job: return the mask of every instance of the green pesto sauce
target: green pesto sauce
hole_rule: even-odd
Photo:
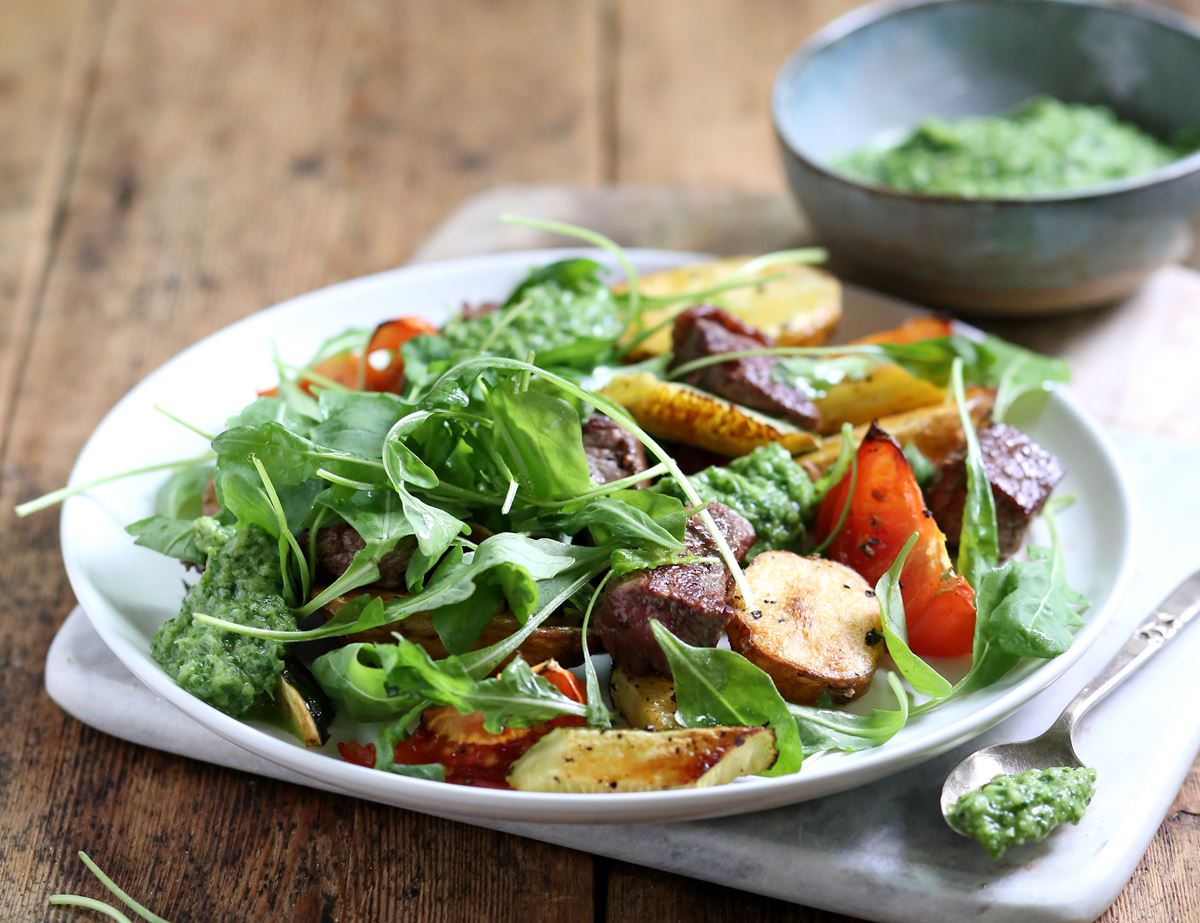
[[[282,589],[277,542],[255,525],[237,530],[217,525],[214,520],[203,518],[197,521],[197,541],[208,554],[204,573],[184,599],[179,615],[160,626],[151,643],[151,655],[182,688],[230,715],[242,715],[274,689],[283,665],[283,644],[228,632],[193,621],[193,613],[201,613],[245,624],[280,630],[295,630],[296,620],[280,595]]]
[[[1189,153],[1186,145],[1170,145],[1129,124],[1104,107],[1065,103],[1049,97],[1035,97],[1003,115],[970,118],[953,122],[932,119],[922,122],[905,140],[891,147],[866,146],[841,158],[834,166],[854,177],[895,189],[926,194],[971,197],[1011,198],[1087,188],[1148,173]]]
[[[1066,822],[1079,823],[1093,795],[1096,771],[1090,768],[1056,768],[1028,770],[1017,775],[1001,775],[982,787],[962,796],[953,806],[948,819],[954,828],[977,839],[994,858],[1000,858],[1008,847],[1041,841],[1058,825]]]
[[[757,539],[750,555],[767,550],[793,548],[804,534],[806,519],[814,502],[814,488],[806,473],[778,443],[770,443],[724,465],[707,468],[688,477],[703,502],[720,502],[740,513],[754,525]],[[660,490],[686,501],[680,488],[672,480],[659,483]]]

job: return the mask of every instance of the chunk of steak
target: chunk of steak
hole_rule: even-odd
[[[816,429],[821,421],[819,411],[808,394],[774,380],[773,370],[777,360],[767,355],[744,358],[702,368],[684,377],[687,383],[752,409],[783,418],[804,429]],[[731,314],[712,306],[696,306],[676,317],[673,330],[673,365],[678,366],[702,357],[774,345],[771,339]]]
[[[630,573],[611,585],[599,600],[594,616],[605,647],[615,663],[633,676],[653,672],[669,675],[667,660],[652,633],[650,622],[655,618],[680,639],[694,646],[715,646],[734,612],[727,598],[732,577],[722,561],[671,565]],[[756,540],[754,529],[744,517],[722,504],[713,502],[707,509],[739,562]],[[684,542],[688,556],[715,557],[717,553],[712,538],[697,513],[687,521]]]
[[[499,302],[489,301],[475,303],[465,302],[461,305],[460,314],[461,319],[468,321],[477,319],[498,310],[500,306]]]
[[[351,527],[344,523],[323,527],[318,531],[315,546],[318,574],[326,581],[335,580],[347,570],[355,554],[365,546],[365,540]],[[405,585],[404,576],[409,560],[416,548],[415,537],[409,536],[401,539],[394,550],[383,557],[379,563],[380,579],[371,585],[381,589],[402,589]]]
[[[982,458],[995,501],[1000,555],[1006,559],[1019,549],[1032,518],[1043,508],[1052,490],[1065,473],[1058,459],[1019,430],[1006,424],[993,423],[978,432]],[[927,503],[938,524],[952,542],[956,543],[961,533],[966,489],[965,451],[959,451],[947,459],[926,492]]]
[[[612,482],[645,470],[649,467],[643,446],[630,432],[609,417],[595,412],[582,425],[583,445],[591,476],[599,485]]]

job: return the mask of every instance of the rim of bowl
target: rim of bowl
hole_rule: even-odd
[[[771,112],[777,138],[790,154],[811,170],[840,184],[880,196],[908,201],[952,205],[1026,206],[1054,202],[1077,202],[1124,194],[1182,178],[1200,171],[1200,149],[1147,173],[1090,187],[1033,195],[1005,197],[985,196],[971,197],[914,192],[863,181],[828,167],[803,153],[789,135],[781,116],[782,98],[786,86],[784,78],[826,49],[855,33],[884,20],[927,8],[965,3],[997,5],[1020,3],[1029,5],[1090,7],[1149,22],[1192,39],[1200,52],[1200,24],[1174,12],[1156,7],[1132,6],[1128,3],[1109,0],[879,0],[840,16],[820,29],[788,54],[779,68],[773,81]]]

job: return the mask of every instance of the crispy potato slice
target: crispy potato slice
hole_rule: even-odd
[[[747,610],[735,593],[735,616],[727,628],[731,648],[768,673],[785,699],[810,705],[826,692],[836,701],[845,702],[861,694],[869,685],[883,650],[879,604],[867,582],[854,571],[838,562],[781,551],[768,551],[758,555],[744,572],[756,599],[757,609]]]
[[[675,718],[676,707],[674,683],[672,679],[655,674],[630,676],[622,668],[613,666],[610,681],[610,690],[614,705],[632,728],[662,731],[680,727]]]
[[[575,666],[583,662],[580,629],[576,626],[548,624],[544,622],[520,646],[517,652],[531,665],[547,660],[555,660],[566,666]],[[345,642],[394,643],[393,633],[398,633],[422,647],[434,658],[447,657],[447,652],[434,626],[431,613],[419,612],[397,622],[345,636]],[[483,630],[475,647],[483,647],[504,639],[519,629],[520,625],[509,611],[499,611]],[[331,600],[324,610],[330,617],[352,599],[366,591],[355,591]],[[592,631],[589,635],[589,647],[592,653],[603,652],[603,643],[598,632]],[[386,591],[371,592],[386,601],[403,595]]]
[[[657,791],[666,789],[707,787],[727,783],[740,776],[761,772],[771,767],[777,756],[773,731],[760,727],[714,727],[666,731],[614,730],[604,731],[582,728],[559,728],[541,739],[513,765],[506,780],[514,789],[528,791],[583,793]]]
[[[825,271],[806,266],[778,266],[760,271],[759,276],[782,274],[781,278],[756,286],[749,286],[703,299],[703,303],[714,304],[736,315],[775,339],[780,345],[815,345],[824,342],[839,322],[842,314],[841,286],[837,279]],[[647,295],[666,296],[711,288],[725,281],[752,257],[733,257],[713,262],[683,267],[645,276],[640,279],[640,290]],[[671,328],[666,326],[638,346],[631,357],[641,360],[671,349]],[[643,317],[645,329],[662,322],[679,306],[647,310]]]
[[[908,412],[923,407],[942,404],[946,401],[946,389],[913,375],[899,365],[887,364],[874,369],[861,380],[848,380],[833,386],[824,396],[814,400],[820,412],[822,434],[838,433],[845,421],[855,425],[868,423],[882,417]]]
[[[938,465],[951,453],[963,445],[963,435],[956,405],[952,403],[944,403],[879,418],[874,422],[903,445],[914,444],[933,464]],[[840,451],[841,437],[829,436],[817,450],[801,455],[797,459],[812,477],[820,476],[836,459]],[[994,390],[972,387],[966,394],[968,408],[976,428],[984,425],[990,416],[995,396]],[[854,438],[860,443],[866,432],[867,425],[855,427]]]
[[[739,457],[759,446],[778,441],[789,453],[796,454],[817,448],[818,440],[815,435],[682,383],[664,381],[647,372],[616,376],[600,393],[624,406],[639,424],[652,435],[701,448],[729,457]]]

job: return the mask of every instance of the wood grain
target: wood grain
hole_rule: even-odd
[[[105,737],[64,716],[44,695],[40,670],[51,636],[73,602],[61,569],[54,515],[16,521],[12,504],[60,484],[83,440],[114,401],[150,369],[196,338],[271,302],[337,280],[398,264],[459,200],[500,182],[688,182],[755,190],[784,227],[787,213],[767,111],[767,88],[786,49],[855,3],[851,0],[659,0],[375,2],[148,0],[9,0],[0,7],[0,304],[0,724],[7,740],[0,761],[0,920],[60,920],[43,903],[53,889],[100,893],[72,855],[86,848],[129,890],[175,920],[511,920],[553,917],[623,920],[845,919],[713,886],[168,756]],[[1200,434],[1182,373],[1199,340],[1194,290],[1182,286],[1162,314],[1097,315],[1014,335],[1067,351],[1104,349],[1123,359],[1082,383],[1088,400],[1117,420],[1193,436]],[[1200,774],[1193,772],[1139,870],[1105,921],[1187,919],[1200,901]],[[1123,362],[1141,367],[1165,328],[1174,353],[1132,389]],[[688,246],[687,222],[666,218],[655,229],[660,245]],[[736,241],[713,233],[695,245],[727,250]],[[1200,0],[1172,0],[1169,6],[1200,15]],[[737,194],[713,190],[733,210]]]
[[[396,265],[455,201],[500,179],[598,180],[597,17],[590,4],[461,2],[449,19],[433,4],[161,3],[116,1],[112,7],[87,104],[60,109],[57,118],[78,123],[54,246],[46,250],[45,281],[26,299],[33,332],[22,352],[0,491],[0,582],[4,589],[0,627],[0,698],[8,741],[0,764],[0,920],[39,919],[52,889],[98,891],[72,854],[85,847],[130,889],[176,920],[526,919],[551,908],[575,919],[592,913],[591,859],[581,854],[204,766],[107,739],[64,717],[42,692],[41,667],[53,630],[72,604],[58,558],[55,515],[15,521],[12,505],[62,482],[82,439],[118,397],[149,370],[195,338],[275,300],[338,279]],[[522,55],[493,38],[509,30],[539,52]],[[62,76],[37,70],[59,60],[49,55],[27,78],[59,85]]]

